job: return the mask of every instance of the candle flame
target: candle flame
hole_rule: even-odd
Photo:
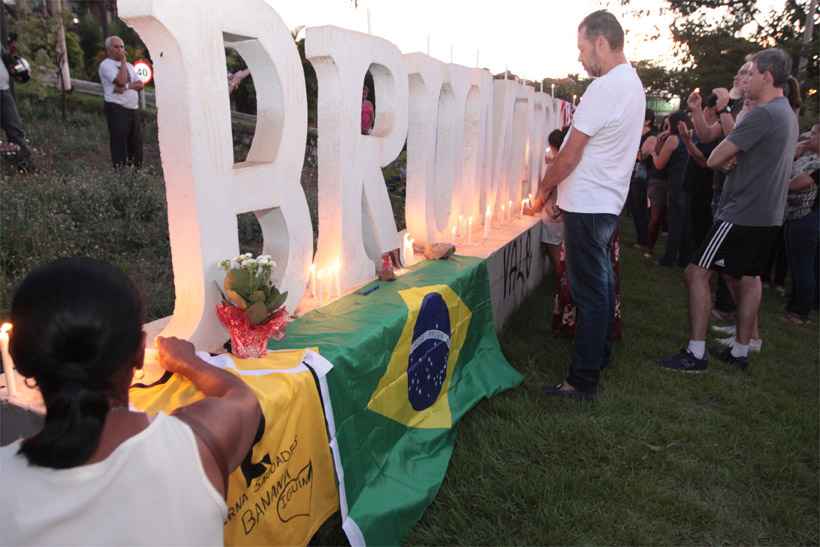
[[[11,323],[5,322],[0,327],[0,333],[5,334],[12,330],[13,326]]]

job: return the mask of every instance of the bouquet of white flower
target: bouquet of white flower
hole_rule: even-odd
[[[287,297],[287,292],[281,294],[271,281],[271,275],[276,263],[267,255],[261,255],[254,259],[251,253],[247,253],[228,260],[219,261],[219,265],[226,273],[223,284],[224,292],[220,290],[224,304],[244,311],[251,325],[258,325],[264,323],[273,317],[283,305]]]

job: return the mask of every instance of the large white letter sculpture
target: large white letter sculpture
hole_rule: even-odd
[[[518,93],[520,86],[517,82],[510,80],[494,80],[492,147],[493,164],[491,185],[489,191],[489,205],[496,211],[513,199],[512,193],[513,179],[520,175],[520,166],[523,158],[518,158],[518,163],[514,163],[513,147],[514,135],[514,115]]]
[[[454,211],[466,219],[473,217],[476,227],[482,222],[482,204],[485,200],[487,170],[485,158],[489,149],[488,143],[492,101],[492,78],[488,71],[449,64],[450,80],[455,100],[456,110],[455,146],[454,153],[456,164],[456,183],[452,202]]]
[[[535,93],[534,98],[534,115],[533,122],[530,133],[530,144],[529,165],[530,172],[528,193],[535,195],[540,181],[544,174],[547,130],[547,114],[546,110],[547,96],[543,93]]]
[[[223,275],[216,262],[238,254],[237,214],[255,211],[264,235],[264,250],[278,262],[274,281],[290,294],[286,304],[293,311],[303,295],[306,275],[312,254],[312,227],[307,204],[300,182],[307,126],[306,93],[300,59],[288,28],[266,0],[248,0],[240,7],[222,0],[201,0],[186,3],[157,0],[118,0],[119,16],[136,29],[152,53],[156,76],[159,138],[167,195],[170,238],[176,297],[174,314],[162,334],[188,338],[199,348],[213,348],[227,338],[214,312],[220,296],[213,282],[221,283]],[[234,166],[229,103],[225,69],[224,46],[234,47],[243,57],[254,76],[258,107],[256,133],[246,162]]]
[[[381,169],[395,159],[402,150],[407,132],[407,78],[400,52],[395,45],[381,38],[335,27],[307,28],[306,35],[306,56],[317,71],[318,89],[319,240],[316,261],[318,269],[339,262],[342,291],[372,280],[375,272],[374,262],[385,252],[397,248],[400,244],[391,205]],[[369,69],[375,84],[377,115],[371,135],[361,135],[362,84]]]
[[[404,54],[404,60],[410,83],[409,111],[406,218],[408,230],[417,241],[428,243],[451,240],[451,228],[457,225],[459,215],[465,220],[473,216],[475,228],[479,226],[482,218],[481,211],[490,189],[490,152],[491,147],[492,79],[488,72],[453,64],[446,64],[420,53]],[[467,224],[461,223],[460,230]]]
[[[407,172],[406,219],[408,230],[419,243],[429,243],[448,240],[447,231],[452,215],[452,198],[455,175],[455,159],[453,155],[456,110],[452,87],[449,83],[449,75],[445,64],[431,57],[419,53],[405,54],[403,60],[409,79],[409,123],[407,141]]]

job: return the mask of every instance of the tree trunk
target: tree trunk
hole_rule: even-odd
[[[817,0],[810,0],[806,15],[806,20],[804,30],[804,35],[802,41],[801,49],[798,72],[798,78],[806,79],[806,75],[805,72],[807,68],[814,28],[814,18],[817,7]]]
[[[65,121],[67,117],[66,109],[67,99],[67,93],[71,88],[71,80],[66,42],[62,8],[62,0],[48,0],[48,9],[57,26],[57,31],[55,49],[55,53],[57,61],[58,84],[61,92],[61,106],[62,120]]]

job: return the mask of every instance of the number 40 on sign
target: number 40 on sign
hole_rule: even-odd
[[[144,85],[150,83],[153,77],[153,69],[149,61],[141,59],[134,62],[134,68],[137,75]]]

